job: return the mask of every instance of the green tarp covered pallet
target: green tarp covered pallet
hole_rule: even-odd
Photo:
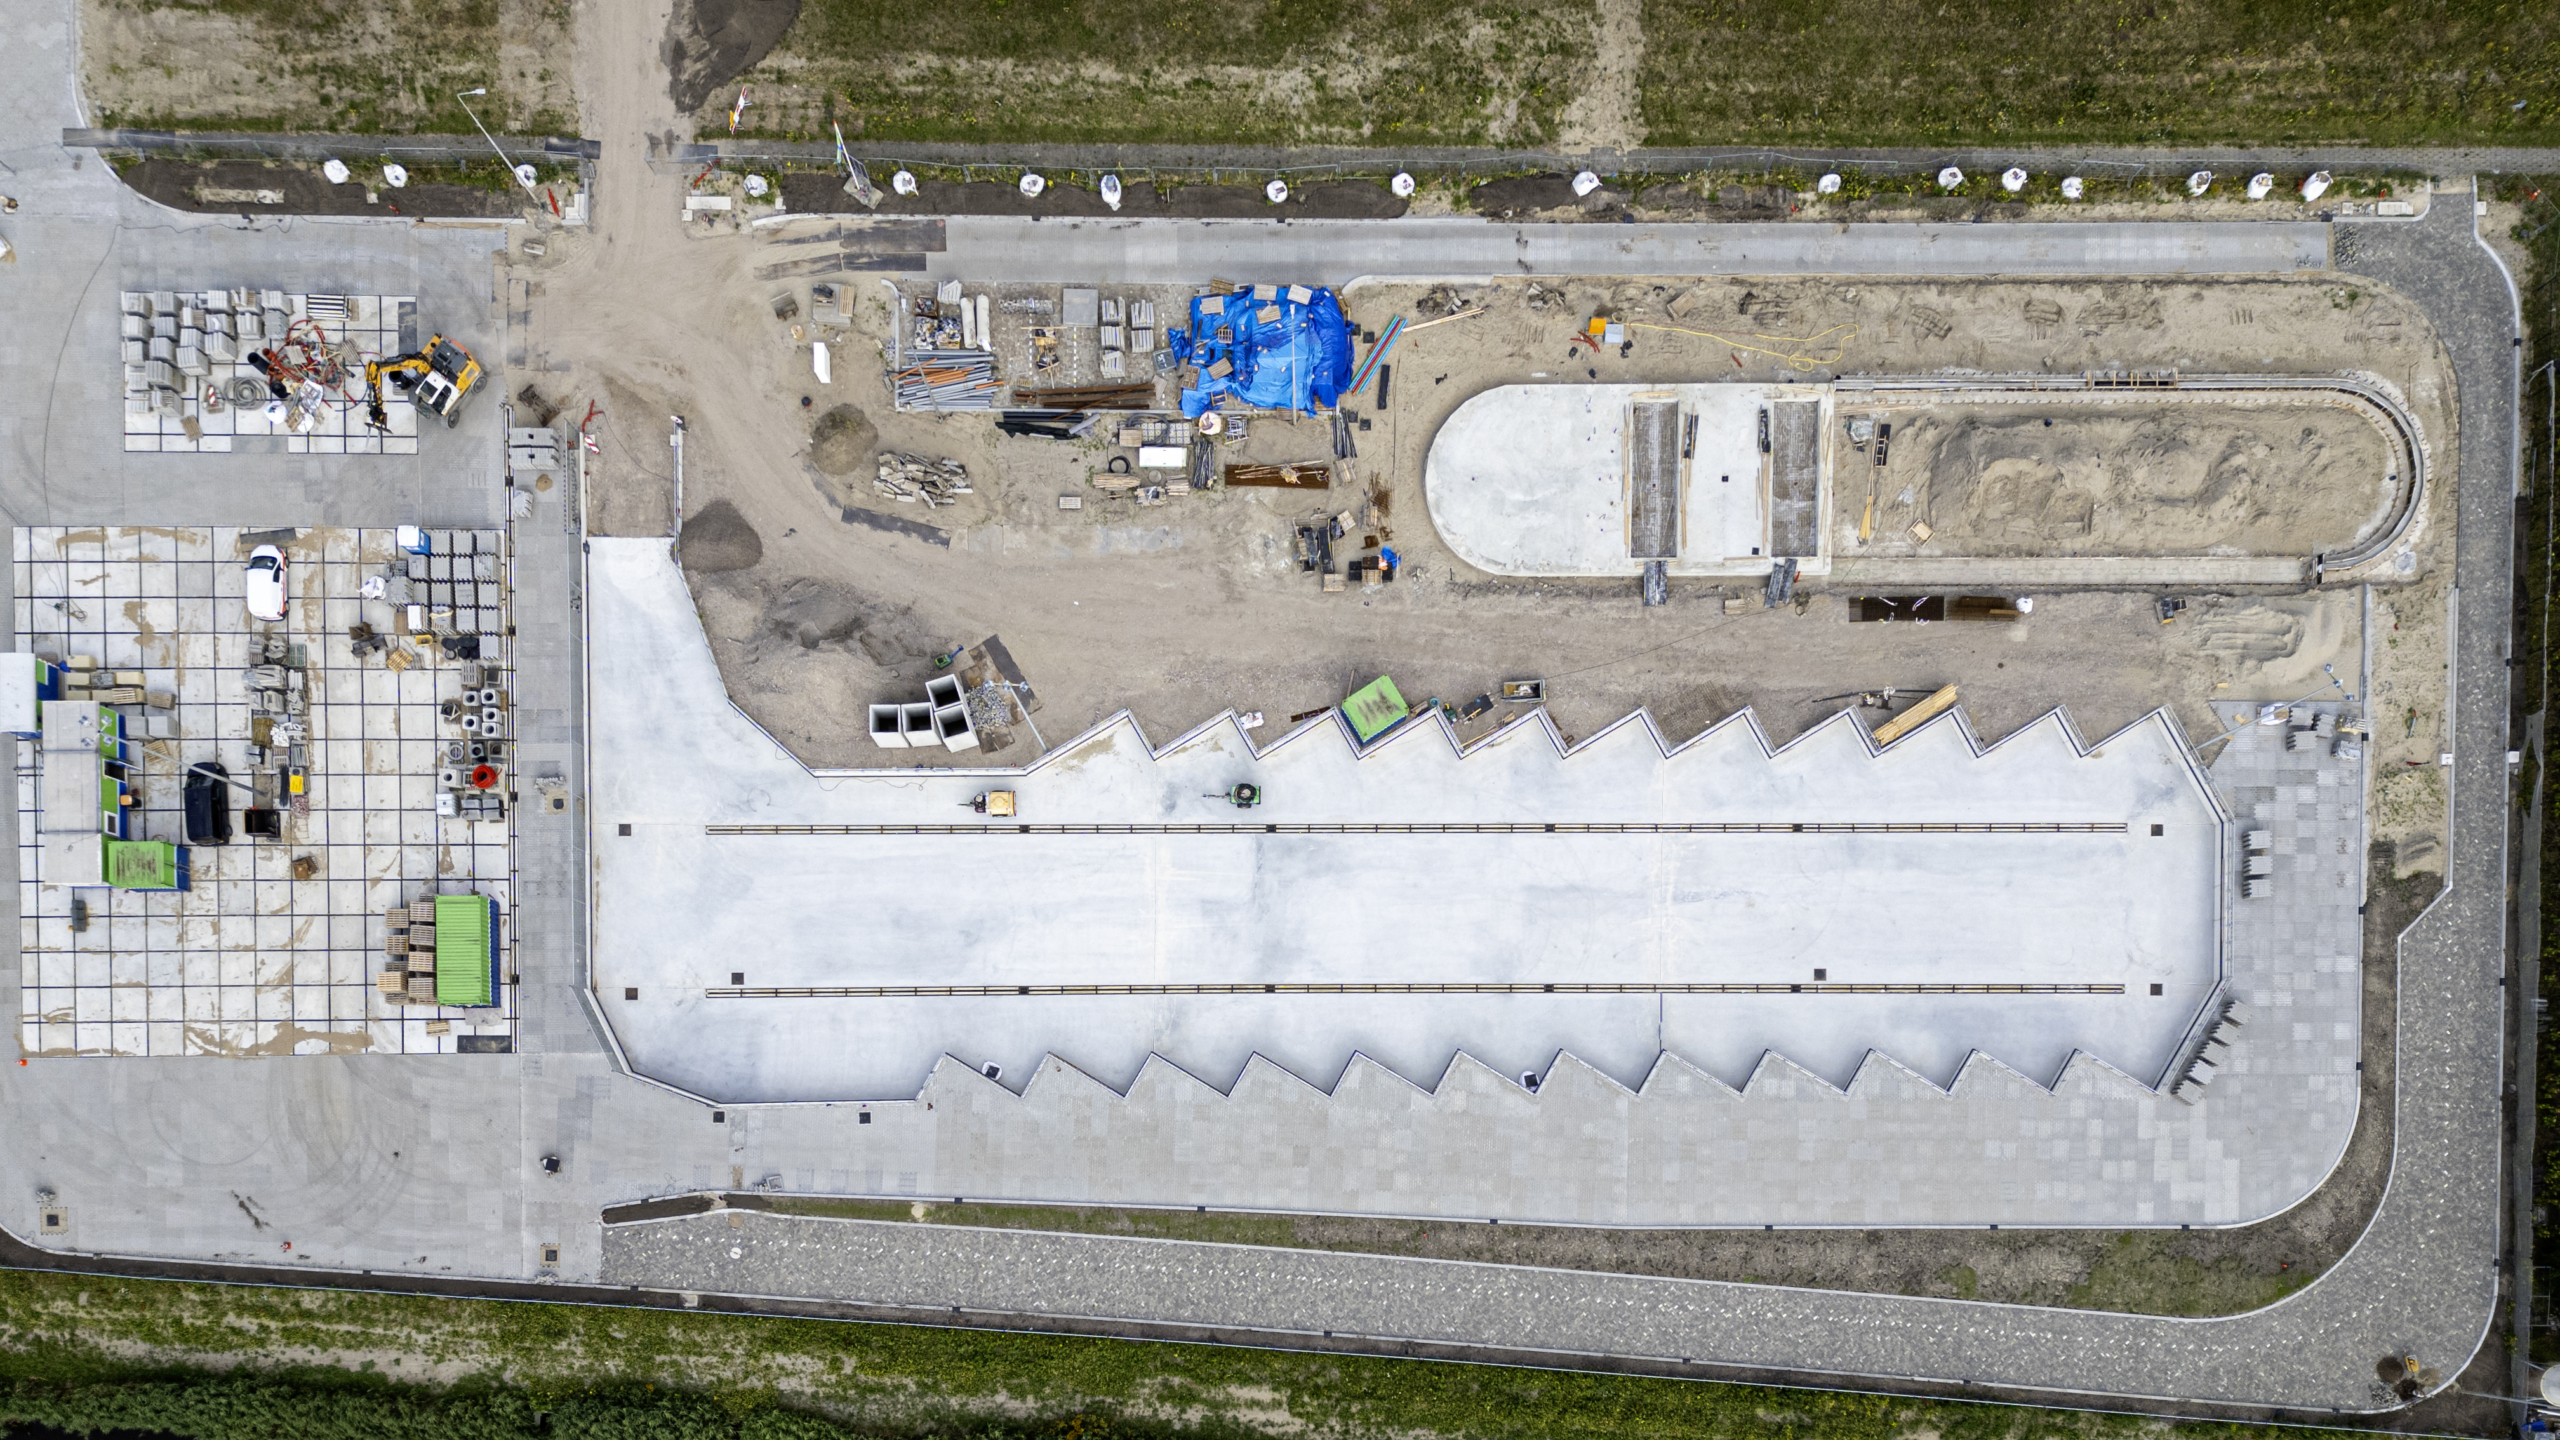
[[[476,894],[434,896],[436,937],[435,989],[438,1004],[462,1007],[494,1006],[498,987],[496,903],[489,897]]]
[[[1411,713],[1389,677],[1381,676],[1348,697],[1341,707],[1360,742],[1366,744],[1407,717]]]

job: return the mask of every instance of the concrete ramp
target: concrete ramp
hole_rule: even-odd
[[[1781,401],[1769,406],[1770,554],[1774,557],[1814,558],[1820,551],[1820,537],[1821,405],[1814,401]]]
[[[1682,472],[1680,445],[1682,419],[1680,402],[1673,397],[1636,399],[1632,404],[1627,430],[1629,513],[1628,554],[1634,560],[1670,560],[1678,557],[1680,536],[1679,515]]]

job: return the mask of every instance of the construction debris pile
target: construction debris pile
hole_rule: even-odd
[[[956,497],[973,493],[964,464],[950,459],[929,460],[912,454],[883,452],[878,456],[875,489],[881,496],[904,504],[921,500],[931,508],[957,504]]]

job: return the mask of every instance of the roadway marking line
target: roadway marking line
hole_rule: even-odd
[[[1067,985],[949,985],[793,987],[713,987],[704,989],[706,999],[839,998],[1293,994],[1510,994],[1514,995],[1821,994],[1970,994],[2123,995],[2124,984],[1750,982],[1201,982]]]
[[[2126,822],[1619,822],[1515,822],[1350,822],[1007,824],[834,824],[706,825],[710,836],[1063,835],[1546,834],[2126,834]]]

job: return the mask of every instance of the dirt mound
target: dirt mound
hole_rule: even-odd
[[[934,645],[910,607],[889,605],[850,587],[802,576],[773,587],[763,596],[761,649],[778,644],[808,652],[833,651],[859,655],[884,670],[929,659]]]
[[[838,405],[823,413],[812,427],[808,459],[820,472],[837,477],[852,475],[870,466],[878,443],[877,430],[860,410],[850,405]]]
[[[679,111],[688,115],[706,104],[713,95],[765,58],[797,19],[801,0],[676,0],[662,54],[670,74],[670,94]]]
[[[698,573],[717,573],[752,569],[764,556],[760,535],[728,499],[714,502],[684,522],[679,538],[678,553],[683,568]]]

